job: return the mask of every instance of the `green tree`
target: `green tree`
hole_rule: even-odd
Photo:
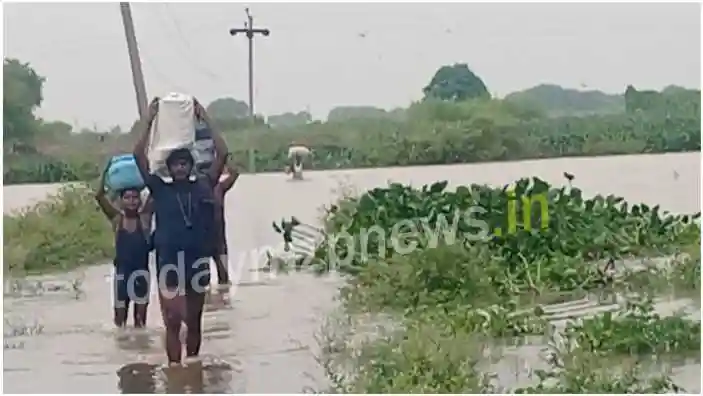
[[[630,85],[626,88],[625,96],[626,112],[631,113],[644,112],[666,117],[682,116],[689,117],[700,117],[701,97],[700,90],[693,90],[680,87],[669,86],[661,92],[650,90],[638,90],[634,87]]]
[[[305,125],[311,122],[312,118],[311,114],[306,111],[302,111],[297,113],[288,112],[281,114],[276,115],[272,115],[267,118],[267,122],[272,128],[281,127],[289,127],[294,126]]]
[[[505,97],[505,101],[535,106],[543,110],[551,116],[582,116],[596,114],[612,114],[625,112],[625,100],[623,95],[613,95],[594,90],[584,91],[573,89],[564,88],[558,85],[550,84],[542,84],[525,90],[512,93]]]
[[[5,58],[3,72],[4,84],[3,91],[4,95],[3,102],[3,136],[6,145],[12,147],[19,143],[23,145],[30,145],[33,137],[37,131],[38,122],[33,111],[42,104],[42,90],[45,79],[37,74],[33,68],[27,63],[22,63],[18,60]]]
[[[73,130],[73,126],[69,124],[62,121],[50,121],[48,122],[41,120],[38,131],[40,135],[50,135],[54,137],[65,138],[70,136]]]
[[[354,119],[372,119],[385,118],[387,115],[385,110],[383,109],[372,106],[338,106],[329,111],[327,118],[327,121],[332,122],[342,122]]]
[[[470,70],[467,64],[458,63],[451,66],[445,65],[438,69],[429,83],[423,90],[426,99],[433,98],[444,100],[461,101],[474,98],[483,98],[490,99],[491,96],[484,82],[475,74]]]
[[[658,92],[651,90],[638,91],[634,86],[628,85],[625,92],[625,97],[626,109],[628,113],[633,113],[639,111],[649,111],[661,106],[660,95]]]
[[[209,104],[206,109],[208,113],[213,119],[226,123],[226,122],[245,118],[249,116],[249,106],[245,102],[229,97],[224,98],[218,98]]]

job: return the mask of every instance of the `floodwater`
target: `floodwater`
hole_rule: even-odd
[[[147,393],[151,392],[264,393],[297,393],[308,387],[318,388],[324,384],[324,375],[316,360],[318,349],[315,337],[327,312],[335,309],[334,299],[340,280],[333,276],[318,278],[308,274],[274,275],[253,271],[261,262],[248,253],[261,247],[278,244],[280,236],[273,231],[271,223],[292,216],[314,225],[320,217],[319,207],[333,202],[343,184],[359,190],[382,185],[391,180],[419,185],[447,179],[452,185],[471,183],[505,184],[525,176],[538,176],[552,183],[564,184],[563,171],[575,175],[574,183],[588,195],[598,193],[620,195],[631,201],[659,204],[665,209],[676,212],[694,212],[700,210],[700,153],[579,158],[466,165],[307,172],[303,181],[291,181],[283,174],[243,175],[227,197],[228,235],[231,269],[239,276],[227,302],[214,295],[205,314],[202,359],[178,368],[165,368],[158,305],[152,295],[148,327],[145,331],[126,330],[119,333],[111,327],[111,265],[94,266],[74,273],[48,277],[42,281],[57,286],[42,294],[14,297],[4,292],[4,391],[10,393]],[[56,190],[57,185],[4,186],[4,214],[37,201]],[[675,376],[689,391],[700,391],[700,363],[693,363],[679,369]],[[82,295],[60,288],[80,278]],[[508,383],[515,368],[507,363],[498,372]],[[532,360],[537,354],[533,352],[523,359]]]

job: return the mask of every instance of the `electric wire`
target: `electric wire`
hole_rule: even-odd
[[[171,21],[171,25],[173,26],[182,45],[183,46],[179,46],[181,54],[191,65],[201,73],[210,79],[216,82],[221,82],[222,78],[208,68],[204,67],[201,63],[195,61],[194,56],[197,52],[190,44],[178,20],[172,11],[168,3],[162,3],[166,12],[163,15]],[[184,49],[188,52],[187,54]]]

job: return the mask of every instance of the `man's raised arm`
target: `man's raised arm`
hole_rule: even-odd
[[[150,174],[149,163],[146,151],[148,143],[152,124],[158,112],[159,98],[154,98],[151,103],[148,110],[147,115],[136,124],[133,131],[139,137],[134,147],[133,154],[135,158],[138,168],[143,180],[147,182]]]

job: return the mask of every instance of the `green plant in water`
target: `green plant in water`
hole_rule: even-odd
[[[444,244],[485,243],[512,268],[559,255],[594,260],[605,258],[617,258],[648,253],[670,253],[674,246],[685,244],[700,237],[700,227],[692,221],[701,215],[683,216],[662,213],[658,205],[651,208],[646,204],[630,205],[620,197],[599,195],[585,200],[580,189],[570,186],[556,188],[537,178],[519,180],[511,187],[495,188],[483,185],[460,186],[454,191],[446,191],[447,182],[438,182],[418,189],[394,183],[385,188],[375,188],[355,198],[346,198],[344,202],[329,208],[326,220],[327,230],[330,234],[344,231],[362,240],[367,249],[350,250],[346,243],[332,239],[333,246],[321,246],[317,252],[318,259],[326,259],[329,249],[334,249],[338,258],[350,253],[354,254],[351,267],[364,267],[372,257],[388,258],[394,254],[394,246],[386,240],[395,226],[405,221],[407,232],[403,233],[404,241],[416,243],[419,250]],[[542,209],[539,214],[530,208],[535,201],[539,201]],[[369,233],[369,229],[380,228],[385,233]],[[500,235],[489,233],[501,229]],[[486,227],[482,227],[478,220],[485,222]],[[479,237],[483,230],[485,238]]]
[[[405,340],[403,347],[389,337],[367,345],[376,354],[367,360],[354,360],[346,368],[357,374],[347,378],[345,392],[407,392],[452,391],[465,393],[477,389],[475,378],[486,378],[474,369],[460,370],[427,356],[436,353],[447,356],[460,347],[449,343],[449,339],[503,338],[531,334],[544,334],[548,325],[539,304],[564,302],[590,291],[627,289],[634,275],[628,272],[624,275],[596,261],[602,258],[617,266],[615,259],[651,253],[664,254],[700,242],[700,227],[694,220],[700,215],[676,216],[645,205],[632,205],[615,196],[584,199],[578,189],[570,185],[572,177],[568,175],[569,187],[554,188],[539,179],[524,179],[514,184],[517,228],[511,233],[491,236],[481,244],[463,238],[464,232],[475,231],[464,222],[452,223],[451,215],[475,205],[485,209],[482,219],[489,223],[489,229],[500,226],[506,231],[510,214],[508,189],[483,186],[458,187],[456,191],[446,191],[446,181],[418,188],[397,184],[372,190],[358,197],[349,197],[327,210],[326,229],[331,234],[342,231],[361,237],[365,231],[377,225],[388,232],[367,234],[367,250],[354,250],[352,264],[347,270],[353,275],[341,293],[348,312],[389,312],[398,316],[403,330],[395,333],[396,340]],[[565,332],[572,348],[563,353],[561,366],[541,372],[542,380],[537,387],[519,389],[518,392],[664,392],[678,389],[668,377],[647,378],[639,367],[626,367],[616,372],[602,370],[604,356],[619,352],[657,353],[699,349],[700,325],[680,318],[660,318],[645,305],[629,305],[623,313],[605,314],[570,325]],[[399,254],[383,240],[400,220],[415,225],[418,230],[429,227],[440,235],[436,238],[419,232],[402,234],[402,243],[417,242],[417,249],[408,254]],[[546,229],[539,228],[542,218],[519,217],[521,197],[539,193],[547,197],[549,216]],[[318,258],[325,257],[327,248],[337,249],[338,256],[345,257],[348,248],[343,242],[318,249]],[[472,352],[464,349],[464,361],[475,361]],[[390,355],[402,349],[415,351],[407,355]],[[444,342],[428,343],[431,333]],[[437,230],[443,218],[450,219],[444,229]],[[659,271],[644,273],[665,279]],[[667,334],[673,334],[670,344],[663,342]],[[421,338],[415,331],[421,328],[425,333]],[[688,266],[686,271],[695,271],[695,266]],[[441,387],[437,379],[448,382]]]
[[[442,327],[427,323],[417,323],[404,329],[386,331],[361,340],[353,340],[354,335],[349,333],[350,323],[346,323],[342,329],[338,329],[343,335],[334,335],[323,344],[324,354],[321,362],[332,382],[332,388],[328,392],[337,393],[494,393],[498,390],[492,385],[492,376],[481,372],[476,367],[483,348],[479,338],[467,333],[451,333]]]
[[[675,263],[673,269],[669,275],[670,283],[680,292],[691,292],[696,296],[700,295],[701,289],[701,257],[700,234],[698,238],[698,243],[691,244],[684,252],[685,257],[681,257],[679,261]]]
[[[607,312],[591,318],[582,319],[568,324],[563,334],[581,349],[598,354],[622,354],[626,355],[700,353],[700,345],[701,327],[700,322],[688,320],[678,315],[662,317],[654,311],[654,306],[651,298],[646,298],[640,301],[628,301],[621,312]]]
[[[494,304],[480,308],[476,308],[471,306],[434,309],[427,307],[417,310],[412,309],[405,312],[405,317],[429,325],[441,323],[444,329],[454,334],[464,333],[491,337],[497,339],[513,340],[517,337],[528,335],[544,335],[549,328],[548,322],[533,310],[525,312],[516,313],[515,307],[508,304],[504,305]]]
[[[686,391],[674,383],[670,376],[661,373],[661,369],[650,370],[642,361],[634,359],[617,360],[617,364],[613,365],[613,360],[605,358],[602,355],[585,350],[574,344],[573,339],[558,340],[554,338],[548,348],[547,364],[551,365],[549,369],[540,369],[533,372],[539,381],[536,385],[514,389],[512,392],[518,394],[641,394],[682,393]]]

